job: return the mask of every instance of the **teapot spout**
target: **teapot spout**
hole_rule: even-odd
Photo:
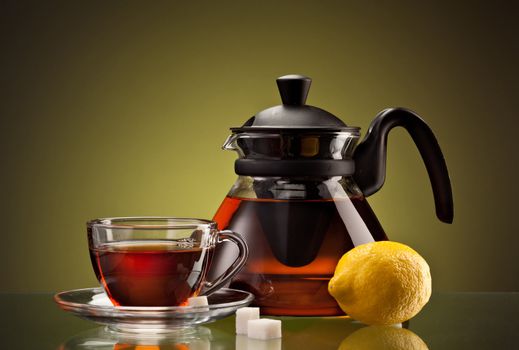
[[[410,134],[420,153],[429,175],[434,197],[437,217],[445,223],[452,223],[454,214],[451,184],[445,160],[437,140],[429,126],[415,112],[402,108],[392,108],[381,111],[372,122],[364,139],[355,149],[353,157],[355,161],[355,180],[366,196],[376,193],[383,185],[385,180],[386,164],[387,137],[392,128],[400,126],[406,129]]]
[[[227,150],[236,151],[237,149],[236,145],[237,135],[233,133],[234,134],[229,135],[222,146],[222,150]]]

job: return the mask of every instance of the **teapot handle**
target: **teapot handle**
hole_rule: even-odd
[[[355,161],[355,181],[366,196],[376,193],[385,182],[387,137],[392,128],[400,126],[408,131],[419,151],[426,167],[430,180],[434,197],[437,217],[443,222],[452,223],[453,219],[453,202],[451,185],[446,164],[439,145],[431,129],[415,112],[402,108],[389,108],[380,112],[372,122],[364,139],[356,148],[353,157]]]

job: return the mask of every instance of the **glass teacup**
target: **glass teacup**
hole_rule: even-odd
[[[87,222],[88,238],[91,261],[96,275],[114,305],[119,306],[171,306],[186,305],[188,298],[199,295],[202,290],[205,295],[221,287],[233,277],[245,265],[248,255],[248,247],[240,235],[230,231],[218,231],[214,222],[200,219],[164,217],[123,217],[97,219]],[[229,240],[237,245],[240,252],[237,258],[227,270],[213,281],[206,281],[206,275],[210,267],[215,245]]]

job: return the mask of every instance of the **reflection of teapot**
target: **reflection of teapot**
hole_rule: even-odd
[[[221,229],[229,229],[242,234],[251,249],[247,265],[234,279],[231,286],[248,290],[256,294],[256,304],[262,307],[262,313],[282,315],[333,315],[342,313],[326,289],[339,258],[352,247],[368,242],[388,239],[365,198],[379,190],[384,183],[387,135],[393,127],[402,126],[409,132],[420,152],[431,180],[438,218],[445,222],[453,222],[453,206],[450,182],[444,158],[434,135],[425,122],[413,112],[401,108],[384,110],[373,121],[363,141],[355,148],[360,135],[359,128],[346,126],[340,119],[322,109],[304,104],[312,80],[304,76],[290,75],[277,80],[283,104],[263,110],[251,118],[241,127],[234,128],[223,148],[236,151],[240,157],[235,164],[235,170],[239,177],[213,218]],[[212,274],[227,267],[235,258],[232,247],[224,247],[216,252]]]

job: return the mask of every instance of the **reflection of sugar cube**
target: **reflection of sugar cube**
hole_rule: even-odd
[[[237,334],[235,340],[235,350],[248,350],[247,347],[247,343],[248,337],[244,335],[241,335]]]
[[[251,339],[243,335],[237,335],[236,338],[235,349],[238,350],[282,350],[282,339],[280,338],[267,340],[263,340]]]
[[[210,350],[211,348],[211,344],[210,340],[206,339],[201,339],[199,340],[195,340],[191,342],[189,342],[187,348],[191,350]],[[179,344],[177,345],[173,345],[176,349],[178,345],[179,350],[181,345],[183,350],[185,345],[183,344]],[[149,348],[155,348],[153,346]],[[158,345],[156,348],[159,349]],[[145,349],[145,347],[142,348]]]
[[[247,335],[248,325],[248,320],[254,320],[259,319],[260,312],[259,308],[255,307],[244,307],[236,310],[236,334],[242,334]]]
[[[282,334],[281,329],[281,322],[282,321],[264,318],[263,319],[249,320],[248,322],[247,333],[248,337],[255,339],[265,340],[270,339],[281,338]]]

